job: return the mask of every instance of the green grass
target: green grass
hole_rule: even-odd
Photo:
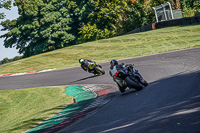
[[[20,133],[26,131],[41,122],[51,117],[61,110],[65,107],[73,102],[72,97],[64,93],[65,91],[64,87],[42,87],[38,88],[32,88],[26,89],[10,90],[0,91],[0,132],[3,133]]]
[[[0,75],[4,74],[26,72],[56,68],[58,69],[77,66],[79,65],[78,60],[80,58],[87,58],[93,60],[97,62],[104,62],[109,61],[112,59],[120,59],[153,54],[196,47],[200,47],[200,25],[189,26],[173,27],[146,32],[134,34],[127,35],[96,41],[86,43],[68,47],[50,52],[34,56],[0,66]],[[72,97],[65,94],[64,91],[65,91],[64,87],[42,87],[38,88],[34,88],[13,90],[0,91],[0,132],[4,132],[8,133],[13,132],[22,132],[26,131],[41,122],[49,118],[61,110],[65,107],[73,102]]]
[[[41,70],[51,69],[55,68],[60,69],[64,68],[77,66],[79,65],[78,60],[80,58],[85,58],[89,59],[94,60],[99,63],[109,61],[112,59],[120,59],[139,56],[148,55],[152,54],[165,52],[178,50],[185,49],[189,48],[200,47],[200,25],[194,25],[192,26],[182,26],[172,27],[134,34],[127,35],[96,41],[81,44],[68,47],[50,52],[34,56],[14,62],[0,66],[0,75],[2,74],[17,73],[34,71]]]

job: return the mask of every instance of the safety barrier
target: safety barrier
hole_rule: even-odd
[[[190,25],[200,24],[200,16],[195,16],[193,17],[188,17],[177,19],[165,21],[160,22],[146,25],[138,28],[127,33],[125,34],[129,34],[143,32],[152,30],[168,27],[175,26]]]
[[[164,21],[157,23],[155,23],[156,30],[157,29],[168,27],[174,26],[189,25],[200,24],[200,16],[196,16],[194,17],[187,17],[179,19],[172,20],[168,21]]]

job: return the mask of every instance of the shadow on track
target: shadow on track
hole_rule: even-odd
[[[74,83],[85,80],[93,78],[100,76],[102,75],[91,75],[93,76],[88,76],[88,77],[77,80],[71,82],[69,83]]]
[[[144,132],[146,131],[154,133],[155,132],[183,132],[187,133],[192,132],[199,132],[200,130],[200,83],[199,85],[200,79],[200,71],[192,73],[176,75],[172,77],[170,77],[153,82],[144,90],[138,92],[138,96],[133,96],[134,100],[133,100],[132,104],[135,104],[135,114],[132,115],[132,119],[126,120],[120,120],[122,126],[113,127],[107,130],[103,132],[115,132],[113,131],[122,132],[126,132],[130,131],[134,128],[134,132]],[[129,97],[133,97],[126,94],[126,97],[119,97],[123,99]]]
[[[196,133],[200,131],[200,71],[190,73],[175,75],[150,83],[148,87],[141,91],[136,92],[139,95],[135,95],[135,91],[131,90],[119,97],[111,104],[105,109],[103,113],[96,116],[93,119],[87,120],[88,125],[84,123],[78,124],[79,128],[73,128],[67,131],[80,132],[100,132],[104,133],[111,132],[117,133],[115,132],[144,132],[155,133],[166,132],[175,133],[179,132],[184,133],[189,133],[191,132]],[[91,124],[95,122],[95,125]]]
[[[124,96],[129,95],[137,92],[140,92],[134,89],[131,89],[127,88],[124,93],[121,93],[121,96]],[[141,91],[142,91],[142,90],[141,89]]]

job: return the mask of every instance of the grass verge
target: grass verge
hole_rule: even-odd
[[[34,71],[50,69],[55,68],[60,69],[70,67],[78,66],[78,58],[87,58],[93,60],[97,62],[104,62],[109,61],[114,58],[115,59],[120,59],[139,56],[148,55],[152,54],[165,52],[178,50],[185,49],[189,48],[200,47],[200,25],[193,25],[191,26],[182,26],[172,27],[161,29],[145,32],[133,34],[121,36],[108,39],[104,39],[97,41],[90,42],[72,46],[64,48],[50,52],[34,56],[0,66],[0,75],[3,74],[17,73]]]
[[[68,105],[72,103],[72,96],[67,95],[64,93],[65,91],[64,87],[42,87],[38,88],[32,88],[26,89],[10,90],[0,91],[0,132],[7,133],[19,133],[26,131],[41,122],[51,117]]]

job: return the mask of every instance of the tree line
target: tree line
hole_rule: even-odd
[[[0,65],[4,64],[15,61],[19,60],[23,58],[23,56],[15,56],[14,58],[8,59],[7,57],[0,61]]]
[[[2,31],[8,31],[7,33],[0,36],[0,38],[4,38],[4,47],[9,48],[15,47],[21,55],[23,53],[23,57],[27,57],[38,54],[61,48],[72,45],[80,44],[81,43],[101,39],[108,38],[120,35],[139,27],[155,22],[155,16],[152,7],[162,4],[169,1],[173,5],[173,8],[176,8],[176,0],[15,0],[13,5],[18,7],[19,18],[12,20],[7,20],[0,23],[3,27]],[[185,10],[192,9],[199,9],[200,5],[199,0],[180,0],[181,7]],[[0,8],[10,9],[11,0],[6,0],[8,1],[0,5]],[[1,18],[5,17],[2,12],[0,14]]]

